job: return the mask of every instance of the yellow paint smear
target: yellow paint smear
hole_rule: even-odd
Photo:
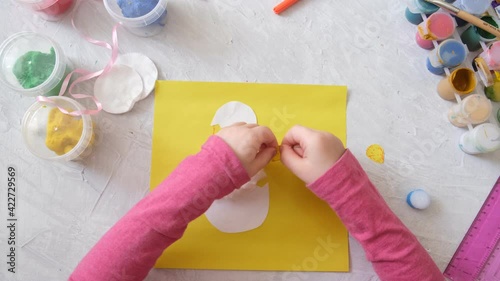
[[[368,147],[366,151],[366,156],[375,162],[380,163],[380,164],[384,163],[384,150],[381,146],[377,144],[373,144]]]
[[[79,118],[64,114],[58,108],[53,108],[49,113],[47,127],[46,146],[58,155],[64,155],[73,149],[77,144],[82,136],[83,126],[83,122],[81,118]]]

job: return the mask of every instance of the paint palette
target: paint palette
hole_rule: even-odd
[[[445,76],[437,86],[437,90],[440,97],[446,100],[453,100],[458,103],[450,108],[447,115],[450,123],[457,127],[466,129],[459,139],[459,146],[462,151],[469,154],[476,154],[493,152],[500,149],[500,128],[496,116],[500,106],[500,53],[500,41],[479,29],[457,18],[453,18],[453,25],[450,32],[449,24],[432,25],[430,21],[439,19],[444,21],[449,18],[449,13],[442,9],[433,9],[423,0],[411,0],[406,12],[406,17],[412,24],[417,25],[416,44],[425,49],[430,49],[427,59],[427,69],[432,73],[438,75],[444,74]],[[487,13],[481,17],[483,20],[500,25],[500,18],[493,8],[489,6]],[[447,38],[436,36],[444,33],[448,34]],[[445,30],[430,30],[434,26]],[[498,67],[493,57],[494,56],[498,58]],[[463,85],[467,85],[467,89],[462,89]],[[494,92],[498,88],[498,93]]]

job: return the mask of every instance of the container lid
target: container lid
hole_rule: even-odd
[[[46,102],[35,102],[27,111],[24,116],[22,123],[22,131],[23,137],[28,149],[35,155],[43,159],[56,160],[72,160],[76,158],[88,147],[92,140],[93,131],[91,118],[88,114],[76,117],[64,114],[54,105]],[[79,103],[66,97],[49,97],[52,101],[56,102],[58,106],[62,107],[69,111],[82,110],[83,108]]]
[[[151,24],[157,21],[160,17],[164,16],[166,12],[167,0],[125,0],[121,1],[113,0],[103,0],[104,5],[109,14],[117,21],[129,27],[143,27]],[[127,4],[127,10],[130,9],[129,13],[126,12],[120,7],[119,2],[122,3]],[[146,2],[153,3],[157,2],[154,7],[145,4]],[[139,14],[145,14],[141,16],[136,16]],[[145,11],[149,10],[149,12]]]
[[[442,62],[445,67],[454,67],[463,63],[467,55],[467,51],[465,45],[461,42],[457,40],[453,39],[447,39],[439,44],[437,53],[439,58]]]
[[[425,14],[431,14],[439,10],[439,7],[424,0],[414,0],[414,3],[415,5],[420,11],[421,12]]]
[[[46,36],[32,32],[20,32],[11,36],[0,45],[0,63],[2,75],[0,75],[0,81],[12,89],[25,95],[30,96],[44,95],[56,87],[64,77],[66,66],[65,58],[61,49],[58,44]]]
[[[500,149],[500,129],[497,125],[491,123],[487,123],[480,125],[473,130],[476,143],[476,147],[479,151],[484,152],[492,152]]]

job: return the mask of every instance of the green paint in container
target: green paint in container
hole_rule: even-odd
[[[0,76],[0,81],[15,91],[27,96],[53,96],[58,95],[65,77],[69,71],[65,57],[61,49],[55,41],[43,35],[31,32],[22,32],[10,36],[0,47],[0,62],[2,73]]]
[[[477,28],[477,31],[482,40],[486,42],[493,41],[496,37],[496,36],[488,32],[483,30],[484,29]],[[483,16],[481,19],[484,21],[497,28],[499,27],[498,24],[493,17],[489,16]]]

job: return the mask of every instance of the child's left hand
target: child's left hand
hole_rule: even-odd
[[[230,146],[237,156],[248,173],[249,177],[253,177],[256,173],[267,165],[277,152],[278,147],[278,143],[276,138],[272,131],[267,127],[254,124],[248,124],[240,122],[224,128],[219,131],[216,135],[222,139]]]

